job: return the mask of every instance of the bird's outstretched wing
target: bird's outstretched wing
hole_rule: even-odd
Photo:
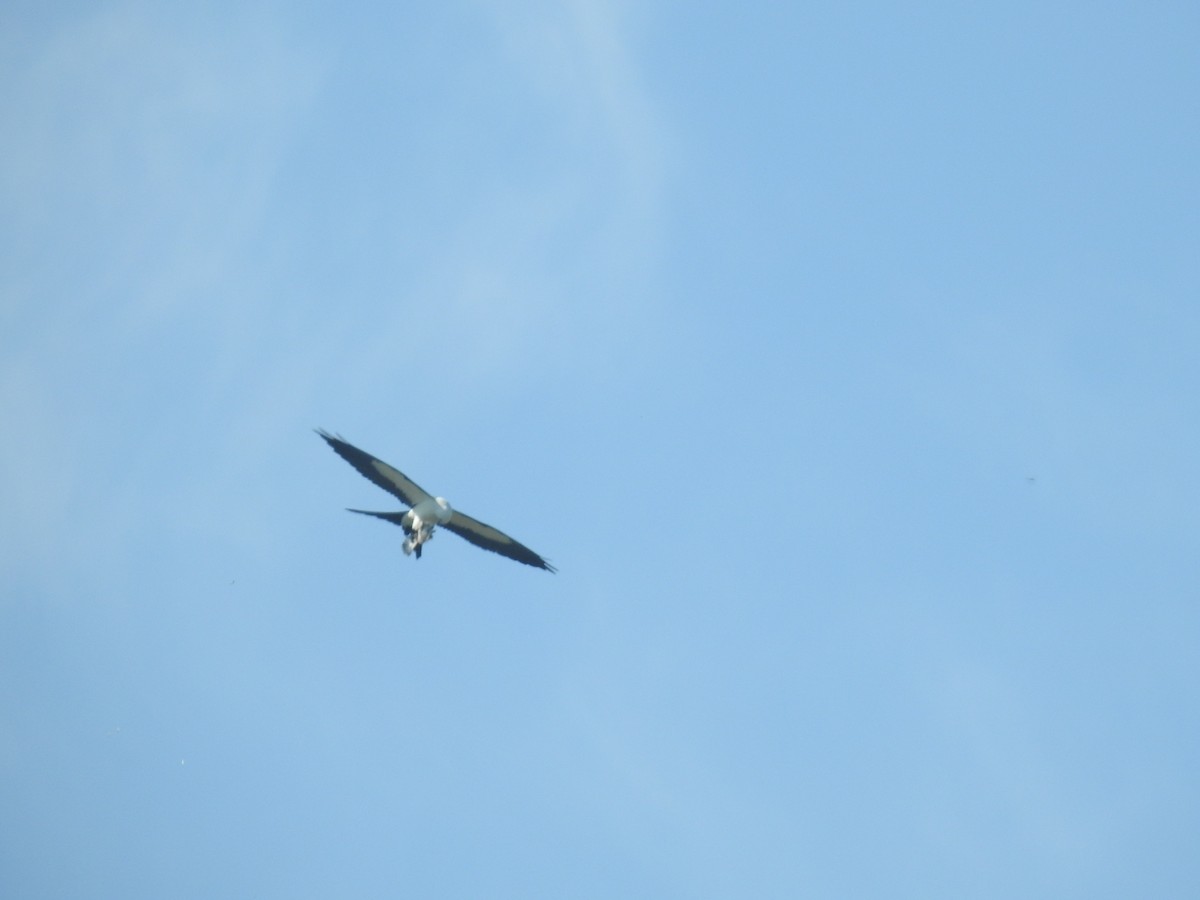
[[[497,529],[455,510],[450,519],[440,526],[449,530],[477,546],[486,549],[527,565],[546,570],[553,573],[556,569],[536,553]]]
[[[432,499],[430,495],[397,469],[346,442],[318,428],[317,433],[329,444],[332,449],[362,475],[375,484],[395,496],[410,507],[415,506],[423,500]]]

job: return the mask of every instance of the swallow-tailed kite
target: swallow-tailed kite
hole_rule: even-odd
[[[432,496],[395,468],[323,430],[317,431],[333,450],[367,479],[395,496],[411,509],[398,512],[373,512],[354,509],[348,511],[379,518],[402,527],[406,536],[403,545],[403,552],[421,557],[422,547],[432,536],[437,526],[441,525],[475,545],[528,565],[552,572],[556,569],[539,555],[500,531],[453,509],[444,498]]]

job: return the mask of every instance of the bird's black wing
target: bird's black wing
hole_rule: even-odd
[[[370,481],[395,496],[410,507],[415,506],[423,500],[432,499],[430,495],[397,469],[344,441],[322,430],[316,431],[330,446],[334,451]]]
[[[553,572],[557,570],[539,555],[502,532],[473,518],[455,510],[450,519],[440,526],[449,530],[477,546],[499,554],[527,565]]]

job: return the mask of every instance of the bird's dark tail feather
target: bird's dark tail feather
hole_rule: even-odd
[[[406,511],[394,512],[377,512],[354,509],[348,509],[348,511],[378,518],[399,526],[403,528],[406,534],[411,534],[412,530],[409,524],[405,520]]]

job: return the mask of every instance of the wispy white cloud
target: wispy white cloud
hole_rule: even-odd
[[[496,55],[479,73],[511,81],[516,104],[538,110],[524,157],[476,196],[463,201],[446,237],[443,252],[432,257],[409,283],[390,329],[375,339],[394,348],[410,332],[446,336],[456,355],[446,377],[466,380],[539,378],[623,354],[630,360],[657,311],[653,307],[654,260],[661,241],[664,161],[668,153],[668,130],[656,110],[632,49],[630,19],[616,3],[580,2],[568,4],[480,4],[494,27]]]
[[[320,66],[298,51],[269,22],[247,16],[219,22],[171,19],[140,5],[116,5],[64,20],[23,52],[0,88],[0,124],[10,156],[0,175],[0,227],[12,235],[0,284],[5,300],[0,414],[18,438],[4,443],[0,479],[12,532],[4,543],[3,568],[44,571],[67,543],[74,556],[105,552],[119,515],[108,489],[117,457],[129,463],[134,445],[153,442],[183,398],[173,396],[189,364],[203,380],[219,372],[223,346],[238,343],[269,246],[262,235],[265,210],[284,138],[316,83]]]
[[[155,19],[142,8],[117,6],[68,24],[48,39],[29,65],[8,84],[2,103],[12,156],[2,184],[9,215],[31,239],[29,266],[48,266],[50,256],[86,270],[93,290],[64,299],[81,306],[107,301],[105,287],[120,288],[121,305],[144,314],[195,300],[189,289],[220,275],[260,221],[282,135],[314,85],[312,66],[266,25],[249,21],[193,23]],[[230,308],[208,304],[210,311]]]

